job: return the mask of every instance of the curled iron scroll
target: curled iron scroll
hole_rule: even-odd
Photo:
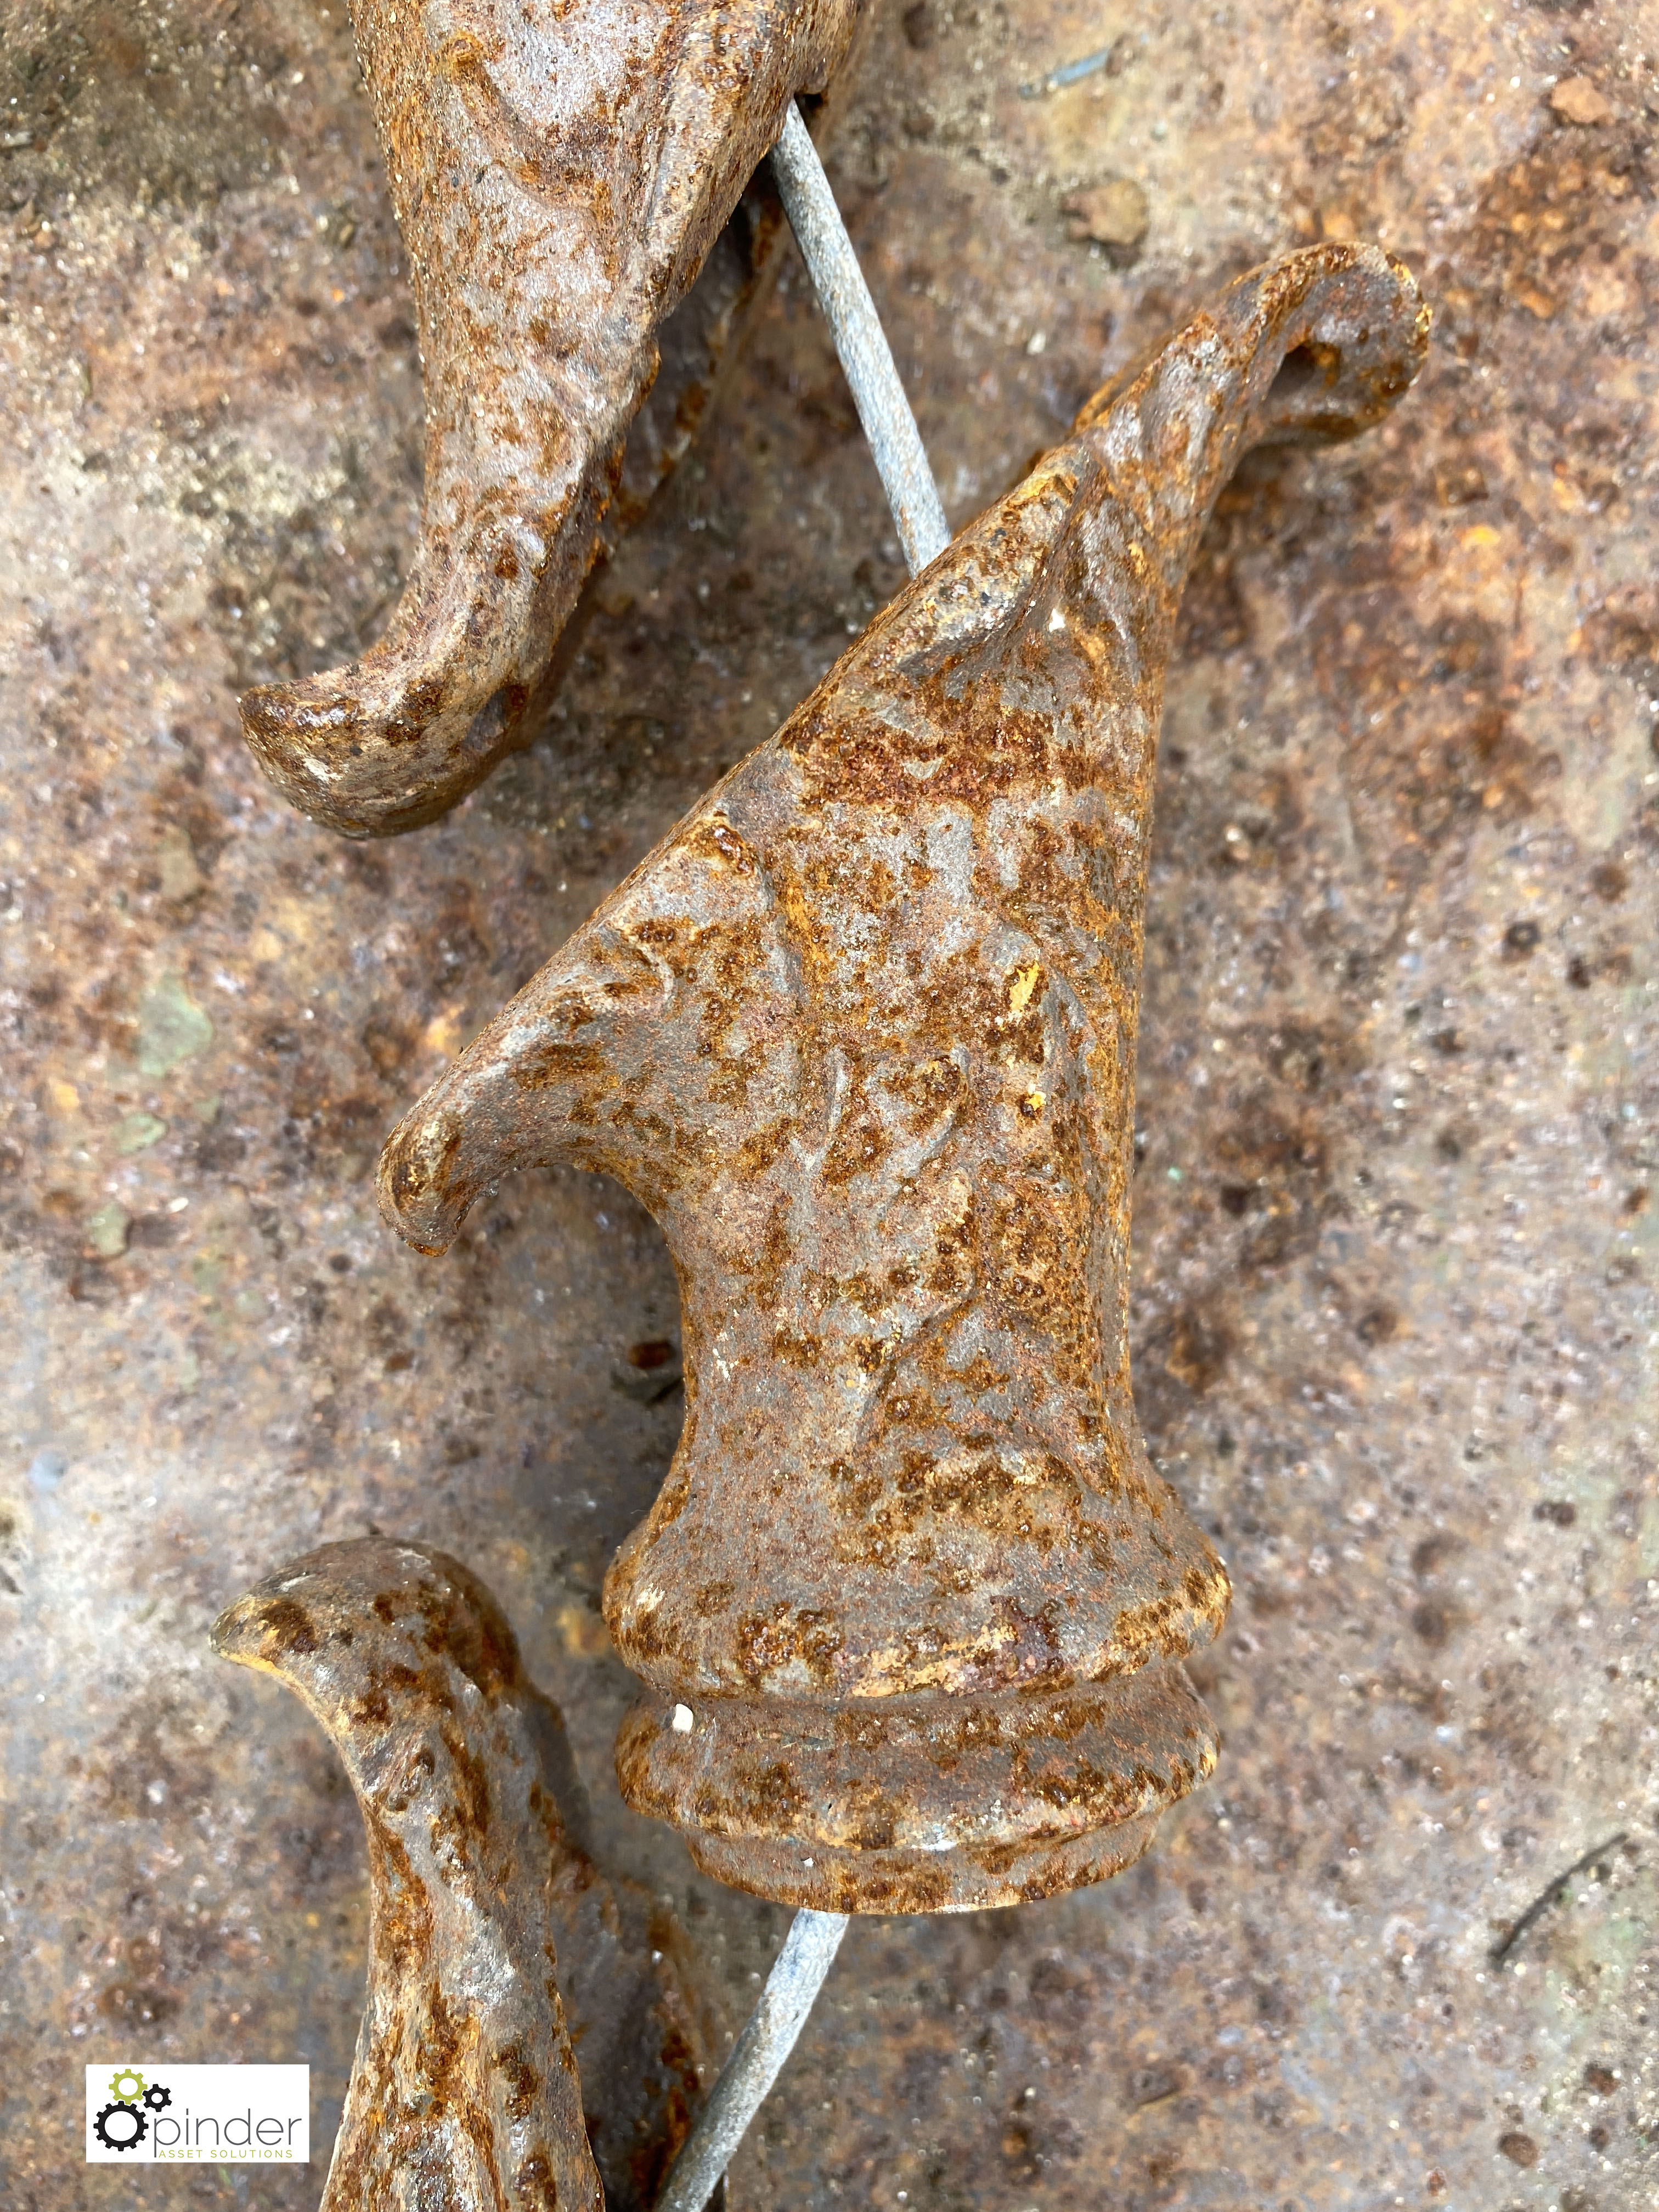
[[[571,0],[549,9],[509,0],[353,0],[353,21],[409,262],[419,321],[426,401],[425,483],[420,542],[411,574],[383,635],[351,666],[248,691],[240,704],[244,733],[261,767],[295,806],[351,836],[396,834],[434,819],[532,737],[559,667],[556,649],[611,516],[637,507],[683,451],[778,234],[775,203],[751,191],[743,234],[716,246],[798,91],[820,92],[845,58],[859,25],[860,0]],[[690,328],[674,317],[712,253],[719,264]],[[631,447],[630,430],[668,350],[665,403],[648,408]]]

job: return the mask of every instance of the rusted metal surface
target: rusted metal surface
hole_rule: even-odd
[[[632,1927],[645,1903],[603,1882],[571,1831],[580,1801],[559,1714],[527,1680],[511,1628],[485,1588],[455,1560],[423,1547],[372,1539],[323,1547],[262,1583],[221,1616],[212,1635],[221,1656],[272,1674],[301,1698],[339,1752],[365,1820],[371,1889],[368,1996],[322,2212],[379,2212],[426,2203],[457,2212],[648,2207],[685,2130],[698,2080],[691,2016],[661,1929],[647,1968]]]
[[[658,371],[659,329],[686,295],[798,92],[821,92],[853,40],[860,0],[682,0],[620,9],[595,0],[541,12],[521,1],[356,0],[352,18],[410,263],[420,325],[426,397],[426,479],[420,549],[385,635],[353,665],[244,696],[241,721],[255,757],[286,796],[317,820],[354,836],[407,831],[445,811],[540,726],[558,638],[594,559],[630,425]],[[734,287],[681,343],[690,365],[639,441],[635,507],[684,448],[683,414],[699,405],[763,255],[750,243]],[[756,199],[744,233],[762,224]]]
[[[1656,527],[1651,0],[1567,8],[1265,0],[1250,9],[909,0],[881,11],[828,163],[954,523],[969,520],[1061,438],[1090,392],[1247,267],[1318,236],[1379,236],[1412,266],[1436,313],[1428,361],[1406,404],[1347,448],[1254,455],[1223,493],[1188,585],[1166,693],[1146,910],[1129,1293],[1135,1401],[1150,1451],[1225,1561],[1237,1592],[1224,1633],[1190,1668],[1224,1739],[1218,1777],[1164,1816],[1156,1849],[1114,1881],[1007,1912],[855,1921],[799,2049],[731,2169],[735,2212],[1077,2212],[1304,2211],[1644,2212],[1655,2190],[1659,1884],[1650,1758],[1659,1576],[1659,1000]],[[606,1878],[633,1873],[682,1924],[714,2062],[751,2010],[787,1915],[700,1875],[675,1832],[620,1803],[612,1745],[636,1689],[599,1617],[605,1566],[659,1491],[679,1434],[678,1284],[655,1225],[617,1184],[571,1170],[520,1176],[476,1207],[443,1264],[421,1261],[379,1221],[373,1164],[398,1115],[726,769],[769,735],[903,582],[896,544],[817,307],[788,246],[716,420],[605,573],[547,735],[418,836],[350,845],[301,818],[265,784],[239,735],[238,693],[353,659],[379,633],[418,542],[420,387],[407,273],[340,0],[0,0],[0,1344],[5,1356],[0,1512],[0,2197],[22,2212],[110,2212],[80,2148],[81,2063],[310,2060],[316,2166],[256,2177],[160,2166],[142,2179],[147,2208],[315,2212],[362,2011],[368,1907],[362,1823],[331,1746],[291,1696],[205,1650],[211,1620],[275,1563],[375,1527],[466,1559],[498,1595],[568,1729]],[[1066,203],[1119,177],[1146,194],[1149,228],[1133,256],[1077,240]],[[1490,1950],[1565,1868],[1623,1828],[1628,1842],[1492,1968]],[[1018,90],[1112,40],[1120,65],[1035,100]],[[1588,76],[1615,112],[1601,125],[1561,118],[1554,83]]]
[[[1166,664],[1186,574],[1215,500],[1243,453],[1261,441],[1335,441],[1380,420],[1421,366],[1430,319],[1407,272],[1374,247],[1317,246],[1250,276],[1084,410],[1075,435],[964,532],[872,627],[776,735],[721,782],[483,1034],[392,1134],[380,1170],[387,1218],[423,1251],[445,1248],[477,1195],[511,1170],[567,1163],[615,1176],[662,1224],[682,1285],[686,1426],[663,1494],[607,1577],[605,1615],[621,1654],[651,1686],[618,1741],[624,1797],[681,1828],[705,1870],[781,1901],[830,1911],[961,1910],[1038,1898],[1110,1875],[1145,1850],[1158,1814],[1213,1770],[1217,1740],[1179,1662],[1219,1632],[1230,1589],[1218,1555],[1149,1463],[1129,1389],[1127,1295],[1134,1060],[1154,767]]]

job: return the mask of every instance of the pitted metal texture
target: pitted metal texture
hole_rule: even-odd
[[[1212,506],[1244,449],[1262,440],[1334,441],[1374,423],[1409,386],[1425,349],[1429,317],[1405,268],[1376,248],[1328,243],[1252,273],[1085,407],[1073,434],[915,580],[775,734],[717,786],[482,1035],[393,1133],[380,1165],[387,1218],[422,1249],[443,1249],[477,1195],[513,1169],[562,1161],[617,1176],[662,1223],[683,1285],[685,1431],[658,1502],[611,1569],[605,1613],[620,1651],[651,1687],[622,1731],[618,1771],[629,1802],[674,1822],[709,1871],[781,1900],[840,1911],[957,1910],[1043,1895],[1110,1874],[1145,1849],[1158,1812],[1210,1774],[1217,1742],[1179,1662],[1218,1632],[1230,1591],[1222,1563],[1149,1462],[1131,1398],[1127,1332],[1133,1081],[1148,842],[1164,677],[1183,580]]]
[[[353,665],[246,693],[243,732],[266,774],[307,814],[351,836],[392,834],[430,822],[534,735],[557,669],[555,648],[599,549],[601,528],[620,486],[622,520],[636,512],[684,450],[778,234],[776,204],[753,191],[690,319],[669,341],[671,376],[623,463],[628,433],[658,374],[665,325],[690,291],[799,92],[822,90],[854,40],[860,0],[647,0],[544,8],[527,0],[355,0],[353,21],[410,264],[420,328],[426,403],[425,495],[417,558],[383,636]]]
[[[301,1698],[335,1743],[357,1797],[368,1837],[372,1900],[368,1995],[346,2106],[323,2200],[324,2212],[381,2212],[440,2203],[450,2212],[645,2210],[684,2135],[697,2092],[696,2040],[667,1930],[641,1896],[601,1879],[579,1841],[584,1808],[556,1711],[526,1679],[511,1628],[486,1589],[453,1559],[425,1547],[374,1538],[322,1547],[261,1583],[222,1614],[212,1634],[220,1655],[273,1674]]]

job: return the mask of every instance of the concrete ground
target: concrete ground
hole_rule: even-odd
[[[1135,1251],[1136,1393],[1153,1450],[1219,1542],[1237,1586],[1230,1632],[1197,1671],[1226,1735],[1217,1781],[1167,1819],[1151,1857],[1105,1889],[981,1917],[861,1922],[731,2180],[734,2211],[904,2206],[908,2212],[1323,2212],[1396,2206],[1635,2212],[1659,2203],[1659,1957],[1654,1691],[1659,1606],[1659,14],[1649,0],[1262,0],[1258,7],[890,0],[830,164],[957,523],[1010,483],[1104,377],[1242,268],[1316,237],[1376,236],[1412,264],[1436,311],[1430,365],[1382,430],[1334,454],[1258,456],[1226,494],[1193,585],[1166,714],[1142,1033]],[[0,713],[7,753],[0,913],[5,1033],[0,1629],[4,1705],[0,2194],[9,2209],[315,2205],[355,2037],[367,1928],[361,1826],[330,1750],[295,1704],[208,1655],[213,1615],[254,1580],[319,1541],[378,1528],[448,1547],[493,1585],[567,1723],[605,1859],[672,1904],[718,2056],[782,1934],[782,1914],[697,1877],[676,1838],[622,1810],[609,1749],[629,1687],[596,1610],[605,1564],[663,1477],[681,1401],[647,1402],[628,1348],[676,1333],[676,1285],[654,1226],[616,1187],[562,1171],[506,1183],[441,1263],[400,1248],[375,1214],[373,1162],[395,1117],[719,771],[772,728],[900,583],[898,554],[826,335],[793,255],[697,456],[609,568],[550,732],[439,826],[395,843],[348,847],[279,804],[240,746],[234,697],[252,680],[336,664],[377,632],[410,554],[421,475],[420,385],[407,288],[341,0],[5,0],[0,9]],[[307,2172],[84,2167],[80,2068],[103,2058],[309,2060],[319,2160]],[[1565,1868],[1605,1844],[1495,1966],[1492,1946]]]

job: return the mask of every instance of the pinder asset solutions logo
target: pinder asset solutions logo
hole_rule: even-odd
[[[88,2162],[124,2163],[178,2161],[223,2164],[309,2161],[309,2068],[306,2065],[128,2065],[112,2068],[106,2063],[86,2067],[86,2155]]]

